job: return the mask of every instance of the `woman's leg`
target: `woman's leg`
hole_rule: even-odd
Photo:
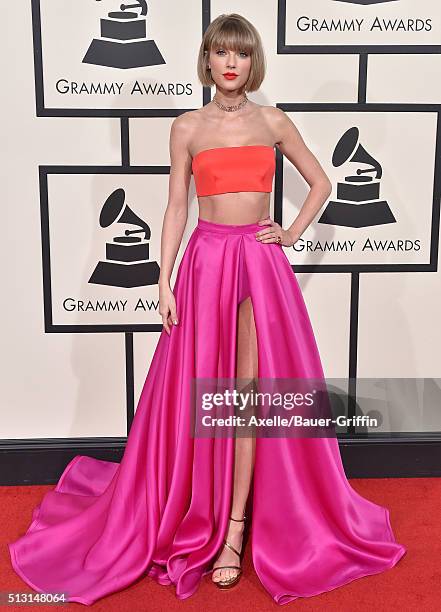
[[[237,378],[251,381],[258,376],[258,361],[257,342],[254,318],[251,298],[249,296],[239,304],[238,311],[237,346]],[[253,472],[255,451],[255,438],[236,437],[235,442],[235,453],[234,486],[231,515],[234,519],[242,519],[244,511],[249,492]],[[244,522],[229,521],[229,525],[226,538],[236,550],[241,551]],[[227,547],[223,548],[213,567],[215,568],[224,565],[240,565],[240,561],[237,555]],[[238,573],[236,569],[226,569],[213,572],[212,578],[215,582],[233,577]]]

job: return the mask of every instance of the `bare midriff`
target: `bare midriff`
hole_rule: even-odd
[[[269,216],[270,212],[270,199],[271,193],[265,192],[232,192],[198,197],[199,207],[199,218],[211,222],[225,224],[249,224],[254,223]]]

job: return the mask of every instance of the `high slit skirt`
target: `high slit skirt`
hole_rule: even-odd
[[[295,275],[280,244],[259,242],[254,236],[263,226],[254,224],[226,225],[199,219],[186,247],[178,269],[174,289],[179,323],[171,327],[170,336],[162,329],[144,384],[120,464],[78,455],[68,463],[55,488],[47,493],[34,511],[28,531],[9,546],[13,567],[26,583],[38,592],[66,592],[69,600],[89,605],[106,595],[122,589],[144,575],[163,585],[174,585],[176,596],[183,599],[194,594],[203,576],[209,572],[226,536],[233,492],[234,438],[191,436],[190,380],[200,378],[234,378],[236,371],[236,339],[239,302],[251,297],[257,340],[259,378],[323,378],[323,370],[307,310]],[[362,497],[350,486],[344,472],[336,438],[256,437],[255,459],[252,490],[252,524],[250,539],[253,567],[265,590],[279,604],[325,592],[361,577],[381,572],[395,565],[407,550],[395,540],[387,509]]]

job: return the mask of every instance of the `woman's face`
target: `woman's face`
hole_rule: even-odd
[[[235,51],[222,47],[216,47],[211,49],[208,59],[208,64],[211,68],[211,75],[215,83],[218,87],[229,91],[233,91],[241,88],[247,82],[251,66],[251,56],[247,53],[243,51]]]

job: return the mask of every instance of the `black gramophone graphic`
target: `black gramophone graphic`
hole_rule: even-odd
[[[129,206],[125,204],[125,189],[119,188],[112,192],[105,202],[101,210],[99,221],[101,227],[108,227],[114,223],[129,223],[142,229],[126,229],[123,236],[116,236],[112,242],[106,242],[106,261],[99,261],[88,282],[98,284],[129,288],[158,284],[160,269],[157,261],[148,261],[149,255],[149,245],[147,241],[152,237],[150,227],[131,210]],[[144,237],[134,236],[134,234],[144,233]]]
[[[397,222],[386,200],[379,200],[380,180],[382,176],[382,168],[379,162],[370,155],[359,142],[359,131],[357,127],[351,127],[340,138],[334,150],[332,160],[333,166],[338,167],[348,161],[371,165],[367,169],[357,168],[356,175],[345,176],[344,182],[337,182],[337,200],[330,200],[318,221],[320,223],[351,227],[364,227]],[[368,173],[375,173],[375,176],[368,176]]]
[[[146,0],[137,0],[132,4],[120,4],[120,11],[109,12],[106,18],[100,18],[100,39],[93,39],[82,61],[91,64],[124,69],[162,64],[166,63],[156,44],[153,39],[147,40],[147,29],[145,16],[147,15],[148,9]],[[142,10],[138,13],[133,11],[125,11],[133,8]]]

